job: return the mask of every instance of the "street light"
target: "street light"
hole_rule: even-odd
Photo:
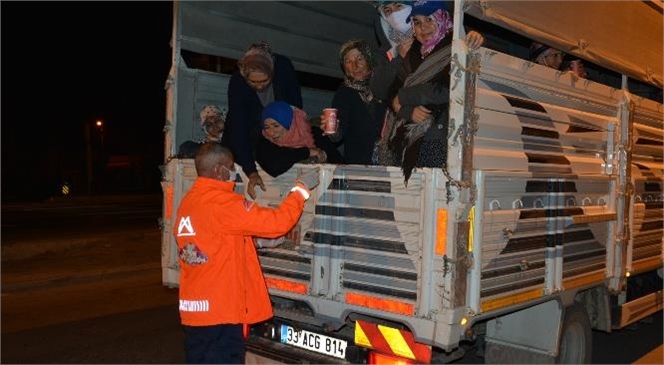
[[[101,120],[96,120],[96,122],[95,123],[99,130],[100,139],[101,153],[103,153],[104,145],[104,129],[103,131],[104,122]]]
[[[86,152],[87,188],[87,192],[89,196],[92,192],[92,186],[94,178],[93,173],[93,158],[91,138],[90,124],[85,122],[85,134]],[[94,122],[94,125],[99,129],[100,141],[100,155],[103,151],[104,143],[103,128],[104,122],[99,119]]]

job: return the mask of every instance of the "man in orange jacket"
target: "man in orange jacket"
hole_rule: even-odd
[[[179,311],[185,334],[186,363],[244,364],[245,344],[242,332],[243,325],[263,321],[272,317],[272,308],[252,236],[272,238],[284,235],[298,222],[311,189],[319,184],[318,169],[311,170],[298,176],[296,185],[278,208],[262,207],[234,192],[236,174],[232,152],[218,143],[207,143],[201,146],[195,157],[195,165],[198,176],[190,190],[184,197],[179,206],[174,228],[174,233],[178,245],[180,270]]]

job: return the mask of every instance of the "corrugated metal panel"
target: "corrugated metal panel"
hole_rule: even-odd
[[[632,158],[634,187],[633,226],[630,232],[632,249],[631,260],[631,267],[640,267],[643,271],[654,267],[652,266],[638,264],[653,262],[656,268],[661,262],[662,252],[664,246],[664,128],[662,110],[662,105],[643,98],[633,98],[635,103],[634,132],[634,141]]]
[[[559,181],[529,177],[507,176],[489,176],[482,187],[485,192],[483,204],[487,209],[483,217],[481,291],[482,297],[487,298],[512,292],[521,292],[544,287],[546,249],[558,246],[563,246],[563,277],[592,273],[605,268],[607,222],[569,226],[567,217],[596,213],[592,208],[603,209],[602,200],[609,191],[609,178],[587,178],[575,180]]]
[[[563,279],[605,272],[607,233],[613,212],[605,203],[612,190],[611,181],[616,178],[605,175],[605,159],[612,143],[622,93],[606,86],[572,78],[568,75],[493,51],[483,50],[481,54],[481,72],[479,76],[477,100],[478,129],[475,136],[474,168],[490,172],[481,184],[484,211],[482,219],[480,293],[482,300],[536,291],[549,292],[559,289]],[[588,217],[604,213],[608,219],[592,223],[571,223],[579,217]]]
[[[277,251],[267,250],[261,254],[261,262],[268,276],[295,278],[306,281],[311,288],[311,295],[341,300],[346,289],[387,298],[391,297],[401,300],[416,302],[421,237],[420,220],[421,191],[423,182],[418,174],[414,175],[406,189],[403,184],[403,177],[398,169],[363,169],[356,167],[337,166],[333,169],[331,178],[318,188],[319,193],[312,211],[309,204],[299,223],[302,240],[296,247]],[[277,202],[284,189],[289,189],[296,176],[296,168],[276,178],[264,177],[267,190],[258,201]]]

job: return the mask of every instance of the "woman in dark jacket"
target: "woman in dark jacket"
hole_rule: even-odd
[[[452,19],[450,13],[446,10],[444,1],[421,1],[413,5],[410,17],[413,24],[415,39],[403,61],[390,88],[388,100],[391,100],[390,111],[387,113],[385,131],[379,143],[380,159],[382,164],[402,166],[406,184],[415,167],[443,167],[447,162],[447,143],[449,108],[449,76],[451,55],[452,27]],[[478,32],[470,32],[466,39],[471,50],[477,48],[483,43],[483,38]]]
[[[251,45],[249,49],[238,63],[238,69],[231,77],[228,88],[228,99],[229,105],[224,134],[222,144],[228,146],[234,154],[235,161],[242,166],[243,170],[249,179],[247,190],[251,197],[255,199],[255,186],[259,185],[265,191],[264,185],[257,171],[254,156],[254,150],[261,131],[261,114],[265,106],[274,100],[281,100],[300,109],[303,105],[300,87],[295,70],[290,60],[286,57],[272,52],[267,44],[263,42]]]
[[[375,59],[373,51],[363,39],[351,39],[342,45],[340,52],[340,64],[345,76],[343,83],[339,86],[333,98],[332,106],[338,109],[337,117],[339,122],[338,133],[330,136],[334,141],[343,145],[343,154],[346,164],[360,164],[369,165],[373,163],[372,158],[374,146],[379,133],[385,111],[386,105],[379,100],[375,98],[369,87],[369,83],[375,64]],[[320,117],[324,127],[326,123],[323,116]]]
[[[264,109],[261,117],[263,129],[256,146],[256,160],[263,170],[273,177],[277,177],[287,171],[297,162],[330,163],[341,163],[342,159],[335,146],[322,132],[321,128],[311,128],[305,112],[282,101],[276,101],[267,105]]]

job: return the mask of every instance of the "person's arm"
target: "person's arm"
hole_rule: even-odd
[[[399,101],[402,106],[414,106],[432,104],[445,104],[449,102],[449,88],[445,85],[435,85],[431,82],[401,88],[398,93]]]
[[[256,160],[263,170],[273,177],[276,177],[286,172],[296,163],[309,158],[310,153],[308,148],[304,147],[300,148],[291,148],[278,146],[261,136],[256,147]]]
[[[293,187],[288,195],[277,208],[267,207],[263,207],[254,202],[249,202],[239,198],[232,202],[234,217],[226,232],[230,234],[238,234],[256,236],[268,238],[275,238],[284,235],[296,224],[300,217],[303,210],[305,201],[310,197],[312,190],[319,184],[319,168],[313,168],[301,172],[296,179]],[[240,205],[235,209],[235,204]]]
[[[398,70],[403,64],[403,58],[399,56],[389,61],[386,59],[381,59],[375,67],[371,77],[369,85],[374,97],[384,102],[389,98],[389,90],[396,76]]]
[[[226,122],[226,131],[224,135],[226,143],[233,153],[235,161],[242,167],[245,174],[249,175],[257,171],[251,147],[250,135],[252,127],[252,113],[250,109],[252,104],[246,100],[252,96],[252,91],[240,74],[236,72],[232,76],[229,82],[228,89],[228,95],[229,107]]]
[[[343,158],[336,146],[334,142],[318,128],[312,128],[312,134],[314,138],[314,142],[317,147],[324,151],[327,156],[326,162],[336,164],[340,163],[344,163]]]

